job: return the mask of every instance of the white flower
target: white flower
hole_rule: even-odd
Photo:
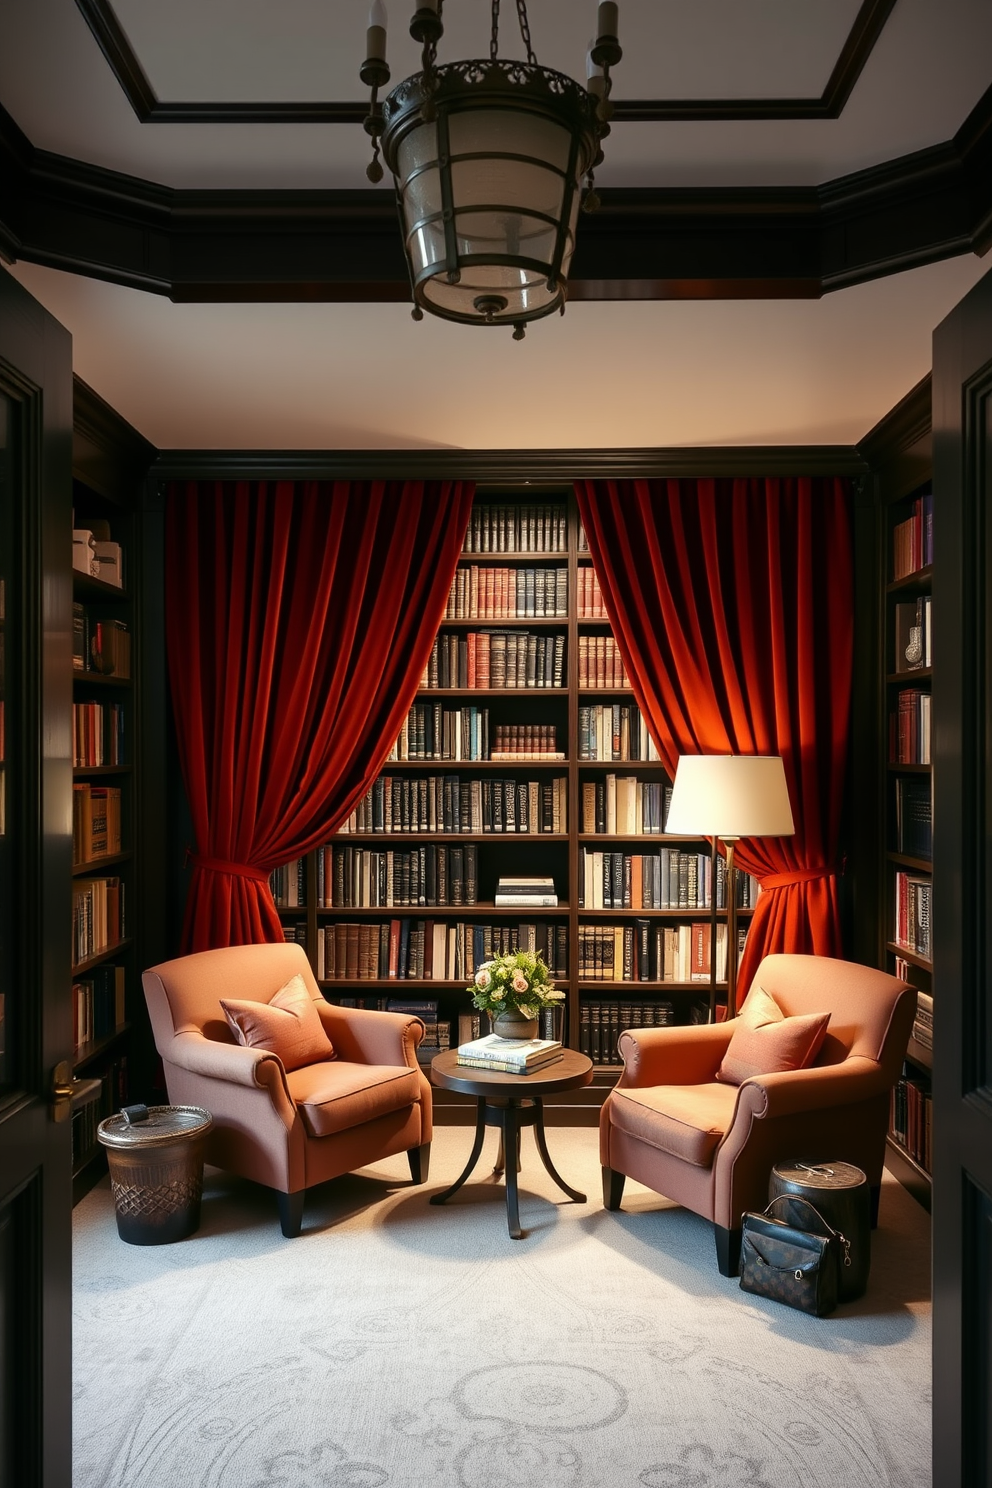
[[[484,966],[475,974],[475,984],[481,988],[485,988],[489,986],[492,979],[488,970]]]
[[[495,1001],[502,1000],[505,994],[503,989],[494,986],[490,994],[492,1000]]]

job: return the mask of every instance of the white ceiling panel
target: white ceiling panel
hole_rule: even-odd
[[[506,332],[456,326],[430,319],[415,325],[402,305],[176,305],[162,298],[26,264],[15,266],[14,275],[72,332],[76,372],[159,448],[521,448],[658,447],[712,444],[855,443],[931,368],[931,331],[989,266],[971,255],[846,290],[817,301],[718,301],[573,304],[566,315],[534,325],[520,344]]]

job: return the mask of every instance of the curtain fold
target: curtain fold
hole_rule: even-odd
[[[742,840],[735,861],[763,884],[737,979],[746,990],[761,957],[776,950],[841,955],[837,862],[850,711],[853,635],[853,561],[849,481],[839,478],[577,481],[577,502],[607,609],[636,697],[666,767],[673,776],[680,753],[778,754],[784,761],[796,828],[793,838]]]
[[[412,702],[444,610],[470,515],[474,486],[458,482],[286,482],[176,482],[169,487],[166,521],[166,611],[168,666],[180,757],[196,843],[183,932],[183,951],[284,938],[267,880],[270,871],[324,843],[370,787],[397,736]]]

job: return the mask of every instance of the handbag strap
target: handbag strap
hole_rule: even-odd
[[[764,1212],[767,1216],[774,1206],[783,1199],[793,1203],[797,1202],[805,1205],[817,1218],[828,1234],[839,1241],[843,1250],[843,1265],[849,1268],[852,1264],[850,1253],[850,1241],[838,1230],[834,1229],[811,1201],[798,1194],[783,1193],[774,1197],[766,1207]]]

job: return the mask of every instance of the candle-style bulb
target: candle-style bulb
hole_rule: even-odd
[[[368,22],[366,52],[368,61],[385,63],[386,55],[387,12],[384,0],[371,0]]]
[[[386,30],[388,18],[384,0],[371,0],[369,12],[368,24],[369,28],[376,27]]]
[[[597,31],[597,37],[618,37],[618,5],[615,0],[601,0],[598,6]]]

